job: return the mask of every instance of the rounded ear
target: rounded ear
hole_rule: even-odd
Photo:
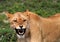
[[[28,8],[26,11],[27,12],[29,12]]]
[[[30,12],[28,9],[23,13],[28,16],[31,15],[29,14]]]
[[[9,18],[13,16],[13,14],[8,13],[10,12],[5,12],[6,17]]]

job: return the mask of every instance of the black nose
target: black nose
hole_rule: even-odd
[[[22,28],[24,26],[22,25],[18,27]]]

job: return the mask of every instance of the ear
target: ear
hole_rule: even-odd
[[[29,12],[28,8],[26,11],[27,12]]]
[[[14,15],[7,12],[5,12],[6,17],[9,18],[13,16]]]
[[[30,11],[27,9],[24,13],[26,16],[29,21],[30,19]]]
[[[28,9],[23,13],[28,16],[29,16],[30,11]]]

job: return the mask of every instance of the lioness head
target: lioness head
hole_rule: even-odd
[[[7,13],[6,12],[6,16],[7,16],[10,23],[10,26],[15,29],[16,32],[18,37],[20,38],[24,38],[25,37],[29,34],[29,30],[28,30],[29,28],[29,24],[28,21],[29,23],[28,19],[28,15],[25,15],[25,14],[21,12],[17,12],[13,14]]]

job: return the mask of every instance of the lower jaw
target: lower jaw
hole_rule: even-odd
[[[17,34],[17,37],[21,39],[26,37],[24,36],[26,35],[21,35]]]

